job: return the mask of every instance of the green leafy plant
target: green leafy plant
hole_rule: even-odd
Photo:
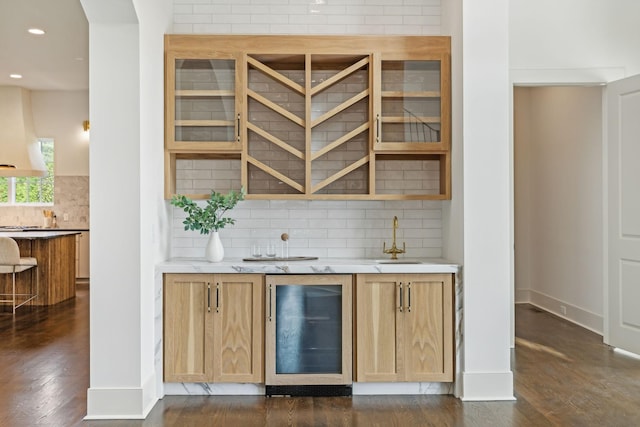
[[[189,198],[183,195],[176,195],[171,199],[171,204],[184,210],[189,215],[183,222],[185,230],[194,230],[198,231],[202,234],[208,234],[212,231],[218,231],[229,224],[233,225],[236,221],[229,217],[225,217],[226,212],[235,207],[239,201],[243,200],[246,193],[243,187],[239,192],[231,191],[227,194],[223,194],[212,191],[210,197],[206,202],[206,207],[201,207]]]

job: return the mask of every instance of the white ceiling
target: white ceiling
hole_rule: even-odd
[[[0,86],[18,86],[33,90],[86,90],[89,86],[89,56],[88,23],[79,0],[0,0]],[[37,36],[27,33],[28,28],[39,27],[47,32],[44,36]],[[13,79],[8,76],[13,73],[23,74],[23,79]]]

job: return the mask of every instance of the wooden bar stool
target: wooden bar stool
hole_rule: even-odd
[[[30,257],[20,257],[19,247],[16,241],[11,238],[0,236],[0,274],[12,274],[12,293],[0,293],[0,297],[5,299],[0,299],[0,303],[6,303],[10,302],[12,305],[12,311],[14,315],[17,308],[22,306],[34,299],[38,297],[38,279],[37,268],[35,272],[36,278],[35,293],[33,289],[33,278],[31,281],[31,293],[16,293],[16,274],[28,270],[37,266],[37,259]],[[11,299],[6,298],[11,296]]]

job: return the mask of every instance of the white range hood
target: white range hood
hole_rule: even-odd
[[[34,128],[31,106],[31,92],[20,87],[0,86],[0,177],[47,176],[47,171]]]

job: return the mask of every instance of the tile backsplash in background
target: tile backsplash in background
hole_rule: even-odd
[[[43,209],[51,209],[57,217],[58,228],[75,228],[82,229],[89,228],[89,176],[55,176],[54,205],[20,206],[0,206],[0,225],[6,225],[43,226]],[[63,216],[66,212],[69,219],[65,222]]]

